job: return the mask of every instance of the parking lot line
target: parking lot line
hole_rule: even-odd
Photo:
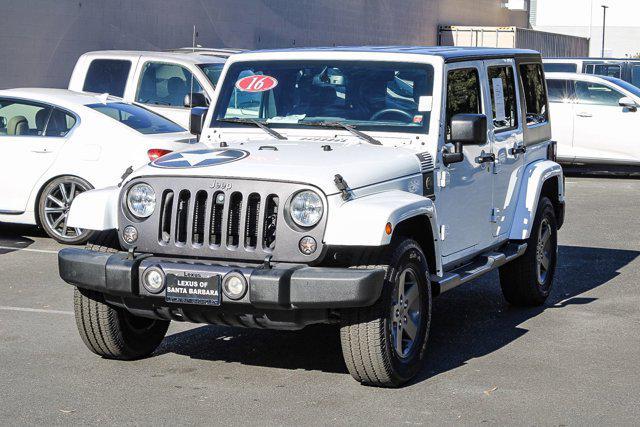
[[[57,314],[72,315],[75,314],[71,311],[55,310],[43,309],[39,309],[23,307],[0,306],[0,310],[10,311],[29,312],[40,313],[53,314]]]
[[[25,248],[6,246],[0,246],[0,250],[22,251],[34,252],[39,253],[47,253],[56,254],[59,252],[55,250],[35,249],[29,248]]]

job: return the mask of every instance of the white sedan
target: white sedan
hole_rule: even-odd
[[[188,147],[195,142],[194,137],[183,128],[161,116],[144,108],[110,96],[81,93],[60,89],[12,89],[0,91],[0,152],[3,162],[0,172],[0,222],[38,224],[52,237],[60,242],[72,244],[82,243],[88,239],[91,232],[67,226],[68,210],[74,198],[83,191],[117,184],[128,167],[135,169],[168,152]]]
[[[624,81],[614,77],[569,73],[546,73],[553,138],[557,141],[558,159],[561,163],[585,166],[592,170],[615,172],[619,171],[637,173],[640,169],[640,89]]]

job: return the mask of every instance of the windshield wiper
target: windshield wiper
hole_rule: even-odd
[[[370,143],[374,145],[382,145],[382,143],[378,140],[365,133],[358,130],[353,126],[345,123],[339,122],[330,122],[314,121],[306,122],[302,121],[297,124],[312,126],[315,126],[333,128],[341,128],[346,130],[357,137]]]
[[[254,119],[227,118],[217,119],[221,122],[236,123],[247,124],[251,124],[258,127],[266,132],[273,137],[280,140],[287,140],[287,138],[281,134],[272,129],[264,123],[258,120]]]

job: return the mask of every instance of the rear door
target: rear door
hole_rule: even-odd
[[[574,90],[574,81],[565,79],[547,79],[548,96],[553,140],[557,141],[557,154],[558,160],[564,163],[572,163],[575,157],[574,148],[575,97]]]
[[[3,155],[3,165],[0,169],[0,213],[23,213],[27,208],[27,202],[38,180],[53,163],[70,130],[75,126],[76,118],[72,115],[49,105],[16,99],[0,98],[0,151]]]
[[[636,163],[640,161],[640,111],[619,106],[619,99],[628,95],[610,85],[602,82],[576,81],[575,86],[576,97],[575,114],[574,147],[576,162],[597,163]]]
[[[495,155],[495,160],[491,165],[493,197],[493,202],[491,216],[493,235],[498,240],[508,231],[514,214],[517,197],[517,184],[521,178],[524,154],[518,151],[524,145],[520,110],[519,112],[520,98],[517,84],[515,63],[513,59],[501,59],[484,62],[487,79],[484,79],[489,96],[487,100],[488,136],[491,143],[491,152]]]

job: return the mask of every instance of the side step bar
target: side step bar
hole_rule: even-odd
[[[441,278],[432,274],[432,282],[438,289],[440,294],[481,276],[523,255],[527,248],[527,243],[508,243],[502,251],[490,251],[479,256],[469,263],[447,272]]]

